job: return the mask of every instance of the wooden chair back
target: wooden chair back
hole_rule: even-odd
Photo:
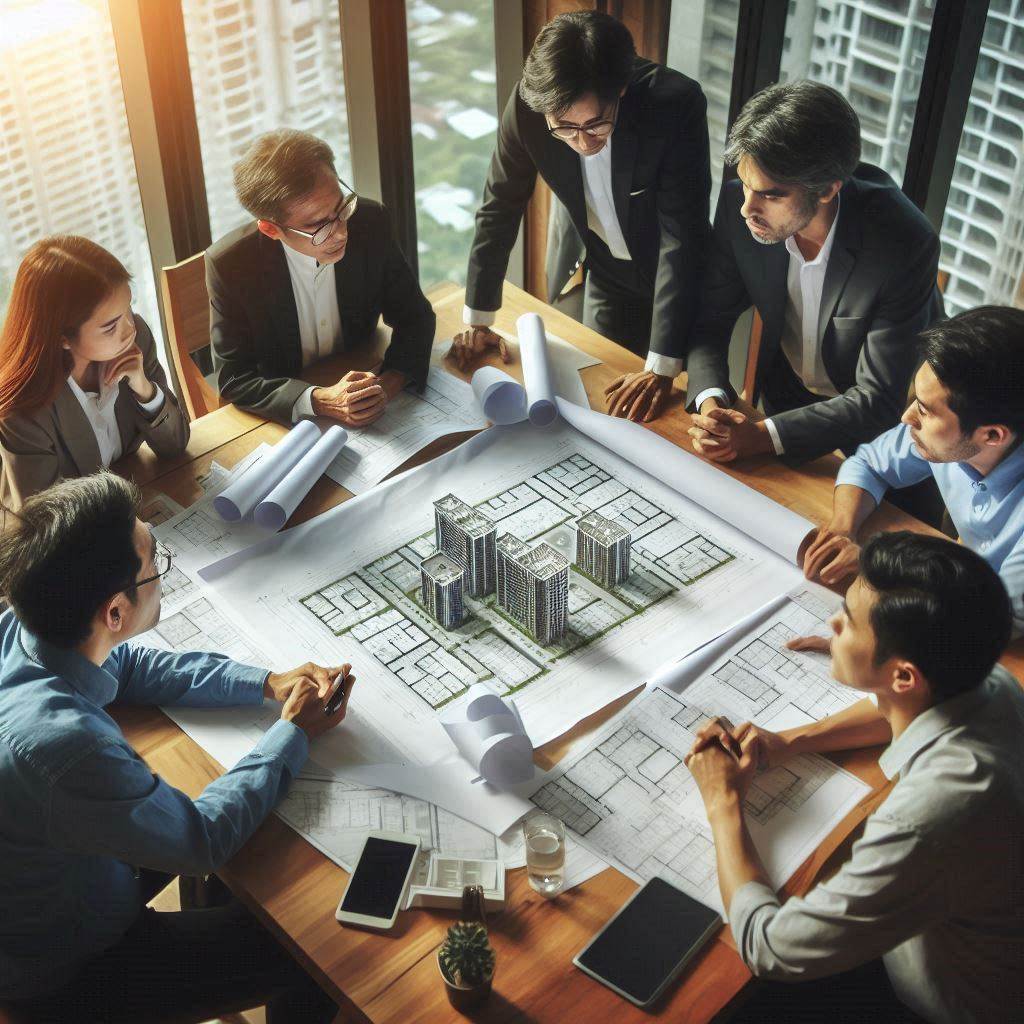
[[[187,411],[192,421],[218,408],[223,404],[217,392],[205,379],[199,367],[192,357],[192,353],[210,345],[210,322],[209,299],[205,281],[205,254],[201,252],[173,266],[163,268],[161,274],[161,292],[167,319],[170,351]]]

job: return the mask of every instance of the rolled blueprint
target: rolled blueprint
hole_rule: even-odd
[[[348,433],[340,425],[332,425],[315,444],[255,508],[254,517],[257,524],[275,531],[281,529],[304,497],[339,453],[348,440]]]
[[[534,776],[533,748],[514,703],[505,701],[493,693],[484,684],[476,683],[469,689],[467,704],[441,715],[441,723],[463,757],[486,781],[500,787],[527,781]]]
[[[540,427],[548,426],[557,419],[558,413],[555,401],[555,390],[548,355],[548,348],[544,325],[540,316],[535,313],[526,313],[517,318],[517,328],[526,394],[527,413],[532,425]]]
[[[527,418],[527,406],[526,391],[521,384],[505,372],[493,366],[483,366],[472,375],[471,383],[475,396],[480,407],[487,419],[496,424],[505,425],[516,423]]]
[[[214,499],[214,508],[225,521],[233,522],[245,518],[277,485],[316,443],[321,431],[312,420],[304,420],[290,430],[283,440],[276,445],[247,472]]]

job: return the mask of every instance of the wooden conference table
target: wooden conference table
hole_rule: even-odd
[[[455,913],[422,910],[404,913],[391,933],[380,935],[340,927],[333,914],[348,875],[278,819],[271,816],[219,875],[337,1001],[344,1021],[434,1024],[465,1019],[450,1007],[436,964],[436,951]],[[524,868],[508,872],[506,908],[488,920],[497,959],[494,989],[488,1002],[468,1016],[479,1022],[601,1020],[638,1021],[650,1018],[571,966],[571,958],[632,893],[636,885],[612,868],[550,902],[530,890]],[[149,495],[160,491],[186,506],[202,494],[198,482],[214,459],[229,468],[263,442],[276,443],[285,429],[228,405],[194,422],[187,452],[173,461],[159,461],[146,449],[115,467],[138,482]],[[726,927],[656,1007],[653,1016],[694,1023],[709,1021],[737,1000],[750,979]],[[155,773],[194,797],[223,770],[158,709],[121,707],[112,710],[128,738]],[[642,368],[641,359],[508,284],[497,326],[513,331],[515,318],[527,310],[543,314],[547,328],[602,362],[581,372],[593,408],[604,410],[603,388],[620,373]],[[837,459],[830,455],[795,470],[767,457],[724,470],[818,524],[829,518]],[[830,869],[849,848],[848,835],[885,793],[875,750],[835,757],[876,789],[863,807],[844,822],[789,883],[789,892],[805,892],[823,867]],[[464,292],[452,285],[431,292],[439,342],[460,330]],[[295,525],[349,498],[349,493],[324,477],[312,490],[288,525]],[[312,370],[311,383],[332,383],[346,369],[372,367],[385,341],[382,335],[377,349],[330,360]],[[689,449],[682,395],[677,391],[669,408],[650,428]],[[545,768],[558,761],[569,740],[595,727],[631,699],[632,693],[537,753]],[[881,506],[868,527],[929,529],[889,505]],[[453,446],[460,437],[443,439],[406,465],[422,462]],[[1020,678],[1024,651],[1017,649],[1006,660]],[[515,376],[521,371],[518,361],[507,369]]]

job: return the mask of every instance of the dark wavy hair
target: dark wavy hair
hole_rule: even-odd
[[[636,55],[633,38],[624,24],[609,15],[593,11],[576,11],[558,15],[542,28],[526,59],[519,88],[521,99],[535,112],[556,116],[561,115],[583,96],[593,92],[605,107],[617,98],[630,80]]]

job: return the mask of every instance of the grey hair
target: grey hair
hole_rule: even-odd
[[[768,86],[747,101],[729,132],[725,149],[725,162],[736,166],[744,156],[753,159],[766,174],[778,182],[798,186],[813,199],[825,193],[835,181],[845,183],[852,175],[861,158],[860,121],[849,102],[835,89],[808,79]]]
[[[333,151],[327,143],[308,132],[291,129],[282,129],[262,134],[253,141],[233,170],[235,191],[240,205],[256,218],[280,224],[286,217],[288,206],[313,192],[324,166],[336,175]]]

